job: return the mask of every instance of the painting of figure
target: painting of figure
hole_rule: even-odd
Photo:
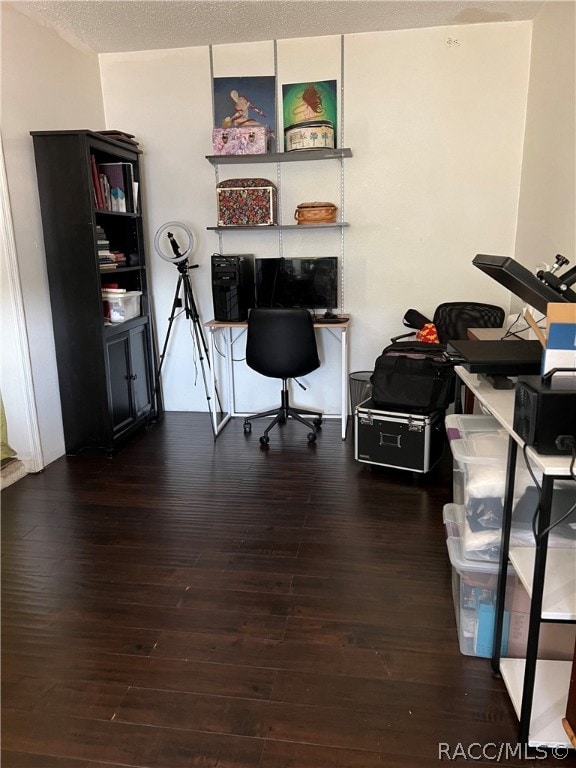
[[[276,99],[275,76],[263,76],[261,77],[236,77],[214,78],[213,82],[214,94],[214,126],[218,128],[269,126],[271,138],[274,142],[276,134]]]
[[[337,101],[336,80],[322,81],[293,84],[286,84],[282,85],[284,128],[303,122],[314,120],[330,121],[335,129],[337,125]]]

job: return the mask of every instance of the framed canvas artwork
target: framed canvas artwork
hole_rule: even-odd
[[[269,127],[271,140],[275,141],[276,131],[276,99],[275,76],[262,76],[260,77],[229,77],[213,79],[214,107],[214,127],[219,128],[249,128],[265,126]]]
[[[282,85],[283,105],[283,116],[284,128],[303,122],[312,121],[329,121],[336,130],[337,123],[337,101],[336,80],[291,84]]]

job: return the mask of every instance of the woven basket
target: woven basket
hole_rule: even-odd
[[[298,205],[295,212],[294,217],[298,224],[317,223],[332,223],[336,221],[337,208],[333,203],[327,202],[307,202]]]

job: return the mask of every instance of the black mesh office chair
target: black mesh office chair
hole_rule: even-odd
[[[247,366],[265,376],[282,379],[281,407],[247,417],[244,422],[244,433],[250,433],[252,419],[270,416],[274,417],[260,438],[260,443],[266,446],[269,442],[268,432],[278,423],[284,424],[290,416],[308,427],[310,431],[307,436],[310,443],[315,442],[318,428],[322,425],[322,416],[320,412],[293,408],[290,404],[288,386],[288,379],[305,375],[320,367],[312,316],[306,309],[255,308],[251,310],[248,319],[246,354]],[[303,418],[302,414],[315,417],[312,421]]]
[[[451,340],[465,340],[467,336],[467,330],[474,327],[483,328],[502,327],[506,316],[504,310],[499,306],[483,303],[458,301],[460,302],[446,302],[437,306],[431,321],[416,310],[412,309],[408,310],[404,316],[403,322],[405,326],[419,330],[423,328],[425,324],[432,322],[436,328],[440,345],[445,345]],[[412,332],[395,337],[390,341],[394,342],[417,335]]]

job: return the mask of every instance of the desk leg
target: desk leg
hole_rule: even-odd
[[[235,410],[235,400],[233,364],[233,329],[228,327],[226,337],[226,361],[227,383],[227,405],[230,416],[236,415]]]
[[[341,432],[342,440],[346,439],[347,424],[348,418],[348,361],[347,338],[347,329],[343,329],[341,336]]]
[[[210,370],[210,399],[209,404],[210,412],[210,416],[212,420],[214,434],[216,437],[218,433],[217,414],[216,378],[215,369],[215,346],[214,339],[215,329],[209,327],[209,348]]]
[[[215,334],[219,331],[214,328],[210,328],[209,345],[210,371],[210,401],[209,408],[213,426],[214,438],[216,438],[231,418],[230,393],[230,386],[228,386],[227,399],[227,404],[228,412],[224,414],[222,419],[218,422],[218,406],[220,401],[217,393],[216,374]],[[231,355],[230,347],[227,336],[225,341],[227,348],[227,357],[228,373],[230,377]]]

